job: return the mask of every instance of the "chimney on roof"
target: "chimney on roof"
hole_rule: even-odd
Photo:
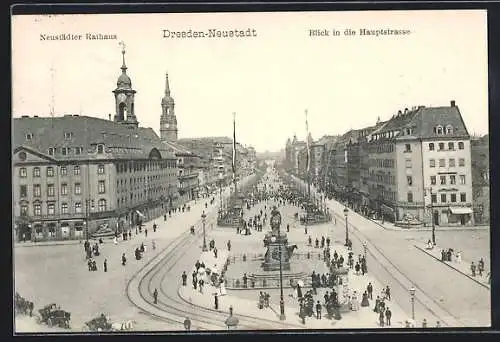
[[[408,108],[405,108],[404,113],[405,114],[407,114],[408,110]]]
[[[399,109],[397,115],[398,117],[402,115],[402,111],[400,110]]]
[[[451,107],[455,107],[456,105],[456,104],[455,100],[452,100],[450,101]]]
[[[30,116],[28,115],[22,115],[22,118],[27,118]]]
[[[111,113],[108,114],[109,121],[111,121]]]
[[[38,118],[38,115],[34,115],[35,118]]]

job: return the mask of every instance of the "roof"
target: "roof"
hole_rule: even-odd
[[[153,149],[157,149],[160,153],[161,158],[168,159],[173,159],[174,155],[162,145],[161,140],[151,128],[136,127],[94,117],[74,115],[66,115],[61,117],[29,117],[13,118],[12,123],[13,141],[12,148],[26,147],[47,156],[49,148],[56,148],[53,158],[58,160],[95,159],[107,158],[114,159],[147,159]],[[61,147],[70,147],[72,152],[74,147],[82,147],[83,151],[78,155],[71,153],[62,156]],[[103,155],[96,155],[97,144],[104,144],[105,148]],[[28,132],[32,134],[32,138],[28,141],[27,136]]]
[[[444,138],[468,138],[470,137],[458,107],[453,104],[448,107],[428,107],[420,106],[404,112],[399,112],[372,133],[375,134],[394,132],[394,139],[415,139]],[[448,127],[452,127],[452,132],[445,134],[438,134],[434,128],[441,126],[444,130]],[[412,130],[409,133],[404,131],[408,128]]]
[[[170,151],[174,153],[178,156],[182,155],[185,156],[192,156],[196,157],[197,155],[184,146],[176,142],[171,142],[163,141],[162,144]]]

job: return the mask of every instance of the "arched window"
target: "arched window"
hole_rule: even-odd
[[[436,133],[439,135],[443,134],[443,127],[439,125],[436,127]]]
[[[446,128],[446,134],[452,134],[453,132],[453,127],[451,125],[447,125]]]
[[[107,209],[107,201],[104,199],[100,199],[98,202],[98,211],[101,212],[105,212]]]

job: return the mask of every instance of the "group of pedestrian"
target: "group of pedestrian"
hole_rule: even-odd
[[[270,297],[269,293],[260,291],[259,296],[258,307],[259,309],[268,308],[269,306],[269,301]]]
[[[480,259],[477,264],[477,267],[472,261],[470,268],[471,266],[471,273],[473,277],[475,277],[477,273],[481,277],[485,269],[485,263],[483,258],[480,258]],[[489,279],[489,275],[488,273],[488,277]]]

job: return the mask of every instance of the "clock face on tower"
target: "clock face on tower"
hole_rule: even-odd
[[[122,93],[118,95],[118,98],[119,102],[124,102],[126,99],[126,95]]]

